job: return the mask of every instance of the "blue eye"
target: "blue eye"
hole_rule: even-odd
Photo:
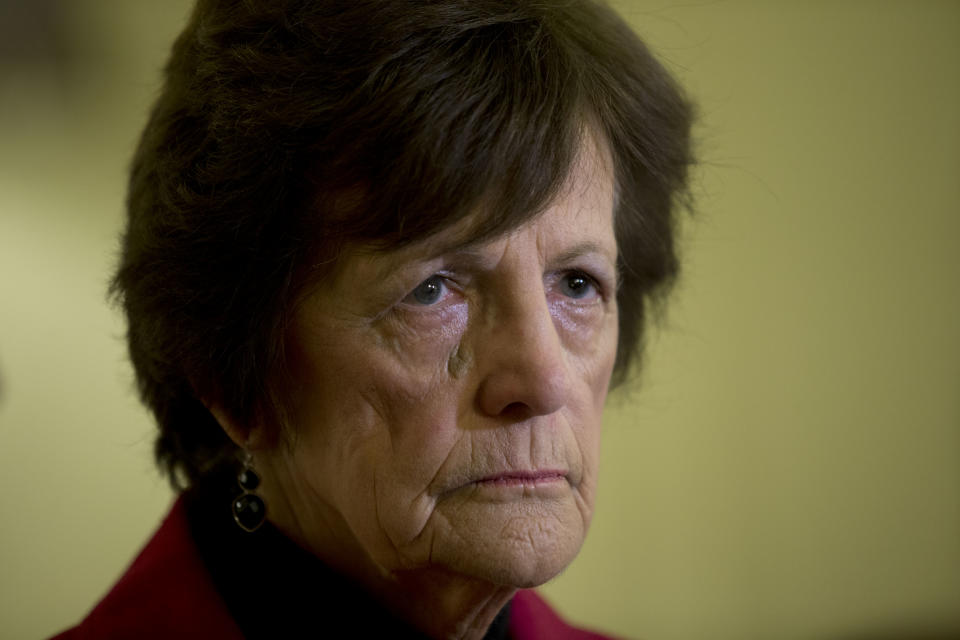
[[[407,296],[407,301],[426,306],[432,305],[439,301],[442,297],[446,288],[443,277],[438,275],[434,275],[421,283]]]
[[[563,277],[560,284],[562,293],[568,297],[576,299],[581,299],[597,293],[597,288],[592,278],[580,272],[572,272]]]

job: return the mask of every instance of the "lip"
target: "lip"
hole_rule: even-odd
[[[567,481],[567,472],[562,470],[552,470],[516,471],[508,471],[491,474],[474,481],[474,485],[485,486],[533,486]]]

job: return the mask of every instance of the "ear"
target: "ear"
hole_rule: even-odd
[[[203,404],[213,416],[230,439],[239,447],[251,453],[264,450],[269,447],[270,438],[265,427],[260,424],[249,426],[243,425],[234,419],[230,413],[219,402],[210,402],[204,399]]]

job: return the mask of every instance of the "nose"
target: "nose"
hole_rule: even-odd
[[[487,338],[479,347],[485,367],[478,394],[480,409],[487,415],[521,420],[540,415],[548,415],[557,411],[567,402],[570,389],[570,378],[562,341],[549,309],[544,290],[539,288],[533,290],[519,291],[499,304],[486,334]]]

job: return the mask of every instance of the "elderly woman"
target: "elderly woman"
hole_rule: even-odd
[[[113,590],[68,637],[284,638],[293,636],[479,638],[588,637],[564,623],[530,590],[557,575],[577,554],[590,523],[595,497],[602,410],[612,375],[623,376],[638,348],[646,310],[676,269],[671,224],[689,167],[690,108],[673,81],[626,25],[609,8],[589,0],[200,0],[166,67],[166,81],[133,159],[122,257],[113,287],[129,318],[129,347],[142,397],[159,422],[156,457],[182,495],[161,527]]]

